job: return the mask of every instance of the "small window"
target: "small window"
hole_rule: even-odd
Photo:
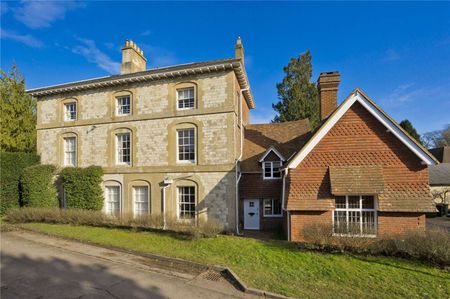
[[[196,200],[195,187],[193,186],[184,186],[182,187],[178,187],[178,191],[179,211],[179,219],[194,219],[195,217],[195,206]]]
[[[73,166],[73,167],[77,166],[77,162],[76,141],[76,137],[66,137],[68,138],[64,138],[64,166]]]
[[[376,236],[377,228],[377,213],[375,207],[375,200],[374,196],[340,196],[336,198],[336,208],[333,214],[333,233],[339,235],[362,236]]]
[[[77,111],[76,102],[72,102],[70,103],[64,104],[65,114],[65,120],[68,121],[72,121],[76,120],[77,116]]]
[[[195,163],[195,129],[193,128],[190,128],[186,129],[181,129],[177,130],[178,150],[178,161],[181,162],[186,162]]]
[[[125,96],[122,96],[116,97],[117,113],[117,115],[130,115],[131,113],[131,99],[129,95]]]
[[[269,162],[263,162],[263,173],[264,179],[280,179],[281,177],[281,168],[282,162],[280,161],[271,161]]]
[[[149,191],[147,186],[135,186],[134,188],[133,186],[134,200],[134,214],[137,216],[147,215],[149,212]]]
[[[252,201],[249,202],[249,207],[254,207],[254,202]]]
[[[116,216],[120,214],[120,186],[109,186],[105,187],[105,202],[106,200],[105,210],[107,214],[112,216]]]
[[[282,213],[281,200],[277,199],[264,199],[264,216],[267,217],[281,217],[282,215]]]
[[[117,159],[117,163],[119,164],[123,164],[130,165],[131,163],[131,138],[130,133],[119,133],[121,134],[116,134],[116,143]]]
[[[191,109],[195,107],[194,88],[193,87],[189,88],[177,89],[177,105],[178,109],[182,110],[183,109]]]

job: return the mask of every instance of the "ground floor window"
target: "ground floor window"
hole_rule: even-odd
[[[105,210],[108,215],[112,215],[115,216],[120,214],[120,186],[106,186],[105,189],[105,202],[106,200]]]
[[[178,187],[178,201],[179,205],[178,210],[178,218],[181,219],[194,219],[195,217],[195,210],[196,196],[195,187],[193,186],[181,186],[183,187]]]
[[[264,216],[267,217],[278,217],[282,216],[281,200],[277,199],[264,199]]]
[[[149,213],[149,190],[148,186],[135,186],[134,188],[133,186],[134,204],[134,214],[138,216],[145,215]]]
[[[340,235],[350,235],[371,236],[375,236],[377,231],[377,215],[374,196],[338,196],[336,199],[336,208],[333,214],[333,233]]]

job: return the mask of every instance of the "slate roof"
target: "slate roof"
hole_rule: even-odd
[[[309,121],[307,118],[302,120],[279,123],[246,125],[244,133],[244,149],[241,165],[242,172],[257,172],[261,171],[261,166],[259,161],[266,151],[266,150],[272,146],[284,156],[288,160],[295,153],[302,148],[311,135],[311,131]]]
[[[450,163],[450,146],[446,146],[444,147],[436,148],[428,150],[436,157],[436,158],[439,162],[444,163]]]
[[[442,163],[437,165],[429,166],[429,181],[430,185],[449,185],[450,187],[450,163]]]

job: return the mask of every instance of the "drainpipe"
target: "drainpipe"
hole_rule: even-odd
[[[240,89],[239,96],[239,103],[240,107],[239,112],[239,120],[241,133],[240,140],[240,154],[238,158],[236,160],[235,167],[236,183],[235,206],[236,216],[235,214],[236,224],[236,233],[240,235],[239,228],[239,183],[242,176],[241,172],[239,171],[238,173],[238,164],[241,159],[242,159],[243,153],[243,144],[244,134],[242,118],[242,102],[243,92],[246,91],[250,90],[250,88],[243,88],[245,89]]]
[[[287,222],[287,240],[290,241],[290,213],[285,207],[285,202],[286,190],[285,192],[286,186],[286,177],[288,174],[288,168],[284,168],[282,171],[283,175],[282,190],[282,208],[287,214],[286,220]]]

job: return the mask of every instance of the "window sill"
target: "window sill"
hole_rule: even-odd
[[[197,164],[196,161],[177,161],[178,166],[179,165],[184,165],[182,166],[187,165],[195,165]]]
[[[264,218],[281,218],[284,216],[282,215],[263,215]]]
[[[263,177],[263,180],[281,180],[281,176],[280,178],[269,178]]]

